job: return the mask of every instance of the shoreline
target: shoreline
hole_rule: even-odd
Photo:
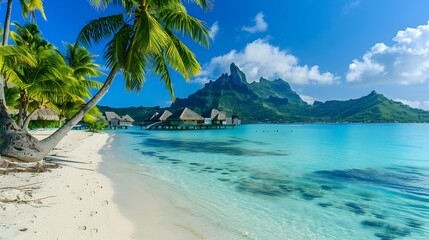
[[[178,192],[171,186],[167,183],[145,171],[145,167],[134,164],[123,160],[126,155],[111,147],[116,140],[114,135],[110,135],[109,145],[102,150],[103,160],[100,166],[100,171],[112,180],[114,192],[115,190],[114,200],[126,217],[134,222],[137,227],[135,232],[131,235],[131,239],[183,240],[217,239],[213,236],[211,236],[195,225],[195,221],[190,221],[189,216],[193,214],[191,209],[185,209],[177,203],[175,197],[183,198],[183,196],[177,196]]]
[[[81,131],[71,131],[48,156],[61,166],[49,172],[39,173],[11,173],[7,175],[0,175],[0,199],[16,200],[10,203],[0,203],[0,240],[19,239],[129,239],[135,230],[134,223],[124,217],[117,203],[113,200],[115,193],[112,180],[100,171],[100,164],[104,160],[100,152],[106,145],[110,134],[97,134]],[[50,135],[52,131],[35,131],[34,136],[41,139]]]

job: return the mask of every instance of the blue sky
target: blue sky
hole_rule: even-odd
[[[216,79],[220,74],[228,72],[230,62],[234,62],[248,75],[248,81],[256,81],[261,77],[272,79],[281,78],[289,82],[295,90],[307,101],[315,100],[324,101],[334,99],[344,100],[369,94],[373,90],[384,94],[389,98],[403,102],[415,107],[429,109],[429,0],[328,0],[274,0],[270,1],[252,0],[245,1],[237,0],[222,1],[217,0],[211,12],[204,12],[192,5],[187,5],[190,14],[202,19],[215,33],[214,40],[210,48],[206,49],[194,44],[189,44],[203,67],[202,74],[187,84],[179,75],[174,74],[174,84],[176,96],[183,98],[203,87],[204,82]],[[94,10],[86,0],[59,1],[44,1],[48,22],[39,17],[37,21],[45,38],[60,47],[63,41],[74,42],[79,31],[89,20],[117,11],[112,8],[102,12]],[[140,94],[124,91],[124,83],[119,75],[110,91],[99,104],[116,107],[135,106],[166,106],[170,101],[169,94],[158,78],[152,76],[148,78]],[[13,20],[23,22],[17,1],[14,6]],[[102,56],[103,46],[95,46],[90,50]],[[2,3],[0,10],[2,24],[5,13],[6,4]],[[98,57],[96,61],[103,65],[103,57]]]

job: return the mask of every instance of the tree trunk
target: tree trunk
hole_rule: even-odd
[[[25,120],[27,119],[29,114],[28,112],[29,102],[28,97],[25,98],[25,100],[23,110],[22,125],[19,126],[25,130],[24,127]]]
[[[106,80],[104,84],[97,94],[78,112],[68,121],[60,128],[53,134],[47,138],[41,141],[46,147],[49,151],[53,149],[61,140],[77,123],[83,119],[84,115],[88,113],[92,108],[96,106],[96,105],[108,91],[116,75],[120,68],[116,67],[116,68],[112,69]]]
[[[12,4],[12,0],[8,0],[6,16],[4,25],[4,29],[3,36],[2,45],[4,46],[8,45],[8,41],[10,32],[11,18]],[[6,82],[3,76],[0,76],[0,100],[5,107],[6,105],[6,103],[4,89],[6,85]]]
[[[18,126],[9,116],[6,110],[4,102],[0,100],[0,155],[6,156],[18,159],[22,161],[29,162],[33,162],[38,161],[44,158],[49,152],[44,145],[40,142],[34,137],[25,131],[18,127]]]
[[[72,118],[53,134],[47,138],[39,141],[28,133],[18,127],[8,115],[3,103],[0,102],[1,112],[0,125],[4,127],[0,131],[0,155],[11,157],[26,162],[36,162],[42,160],[61,140],[84,116],[87,113],[97,104],[108,91],[116,75],[121,68],[117,67],[112,69],[103,86],[95,96]]]
[[[8,41],[10,32],[11,18],[12,4],[12,0],[8,0],[7,7],[6,15],[4,25],[4,29],[2,45],[4,46],[8,45]]]
[[[26,118],[25,120],[22,128],[23,130],[28,132],[28,127],[31,120],[31,117],[35,115],[33,114],[36,114],[38,110],[38,108],[35,108]]]
[[[5,96],[5,91],[4,93],[5,85],[5,80],[3,76],[0,76],[0,99],[3,103],[4,104],[6,105]]]
[[[17,122],[18,126],[22,128],[23,127],[23,123],[26,115],[25,113],[26,99],[26,95],[24,90],[21,90],[20,93],[20,99],[19,110]]]

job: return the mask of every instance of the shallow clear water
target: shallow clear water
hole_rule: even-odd
[[[127,152],[126,161],[140,167],[143,172],[170,184],[185,197],[176,200],[177,204],[197,212],[193,214],[203,218],[206,226],[214,235],[228,232],[229,236],[219,236],[219,239],[423,239],[429,239],[429,124],[334,124],[330,125],[245,125],[228,130],[166,131],[148,131],[137,129],[115,132],[116,151]]]

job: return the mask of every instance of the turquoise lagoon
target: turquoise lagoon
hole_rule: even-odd
[[[147,176],[169,186],[173,191],[164,194],[173,199],[177,209],[186,209],[180,217],[185,222],[195,222],[194,227],[208,234],[208,239],[376,239],[429,239],[429,124],[322,124],[318,125],[242,125],[235,129],[220,130],[170,131],[147,131],[137,128],[113,132],[113,143],[107,151],[114,155],[122,156],[120,161],[133,166],[127,174],[134,175],[143,182]],[[139,184],[137,179],[133,184]]]

